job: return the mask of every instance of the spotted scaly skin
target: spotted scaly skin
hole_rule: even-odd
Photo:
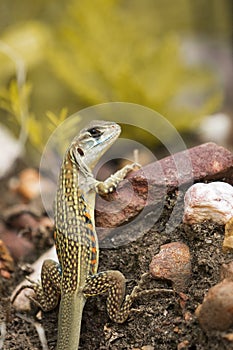
[[[98,241],[95,229],[94,212],[96,192],[103,195],[113,191],[129,172],[138,168],[138,164],[127,165],[118,171],[103,182],[98,181],[93,177],[92,170],[100,158],[119,136],[121,129],[116,123],[103,121],[95,121],[82,131],[72,142],[66,153],[61,167],[55,204],[55,241],[59,264],[51,260],[46,260],[42,267],[41,284],[34,283],[28,287],[32,288],[36,294],[35,303],[45,311],[55,308],[60,299],[58,329],[57,350],[78,350],[83,307],[87,297],[93,296],[107,292],[107,310],[110,318],[115,322],[122,323],[126,320],[129,314],[131,305],[136,297],[150,293],[158,292],[158,290],[141,291],[140,287],[143,283],[143,274],[141,281],[125,299],[125,278],[121,272],[111,270],[97,273],[98,268],[99,252]],[[164,289],[163,291],[171,291]]]

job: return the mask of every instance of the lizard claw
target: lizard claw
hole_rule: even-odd
[[[138,163],[133,163],[132,166],[132,170],[135,171],[139,170],[142,166]]]
[[[31,279],[27,276],[25,276],[25,279],[33,285],[37,284],[36,283],[36,282]]]

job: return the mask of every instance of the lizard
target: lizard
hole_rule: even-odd
[[[133,301],[145,291],[139,292],[139,286],[134,287],[133,291],[125,297],[125,276],[119,271],[113,270],[98,272],[99,251],[98,240],[95,228],[94,210],[96,193],[105,195],[115,190],[120,181],[124,179],[128,173],[141,167],[136,163],[128,164],[109,177],[104,181],[99,181],[94,178],[93,169],[101,157],[119,137],[121,129],[117,123],[108,121],[93,121],[75,137],[66,151],[61,167],[55,201],[54,215],[55,227],[54,237],[59,263],[49,259],[44,261],[41,273],[41,283],[30,281],[31,285],[25,286],[33,289],[35,293],[35,298],[29,298],[44,311],[53,310],[58,304],[60,299],[58,322],[57,350],[78,350],[83,309],[87,298],[93,296],[107,292],[107,309],[110,319],[119,323],[125,322],[129,315]]]

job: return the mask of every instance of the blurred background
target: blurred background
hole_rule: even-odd
[[[233,81],[232,44],[232,24],[233,4],[232,0],[176,0],[175,2],[167,0],[131,0],[127,1],[117,0],[70,0],[64,1],[26,0],[16,1],[0,0],[0,147],[4,150],[0,159],[1,175],[5,174],[6,163],[10,163],[22,153],[27,163],[35,166],[39,164],[41,154],[48,139],[55,128],[68,116],[86,107],[105,102],[119,101],[137,103],[156,110],[171,122],[177,129],[189,146],[212,140],[230,149],[233,147],[233,134],[232,117],[233,103],[231,98]],[[146,138],[151,150],[156,146],[156,140]],[[140,142],[144,142],[142,133]]]

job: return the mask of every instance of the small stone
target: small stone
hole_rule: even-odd
[[[233,333],[229,333],[227,334],[223,334],[222,337],[227,340],[231,342],[233,342]]]
[[[155,255],[152,259],[150,266],[150,272],[154,277],[164,279],[171,280],[173,284],[173,288],[177,291],[181,291],[185,290],[189,281],[191,273],[191,267],[190,254],[189,249],[187,245],[181,242],[173,242],[161,246],[159,254]]]
[[[1,262],[0,264],[0,276],[6,279],[10,279],[11,275],[9,272],[9,271],[6,270],[1,268]]]
[[[13,165],[16,160],[23,152],[23,145],[21,140],[17,140],[10,131],[11,130],[7,129],[1,122],[0,127],[0,146],[1,150],[0,155],[0,165],[1,163],[0,172],[0,178],[7,175],[7,173]],[[2,121],[3,123],[3,118]]]
[[[233,217],[231,217],[229,221],[226,223],[225,228],[225,235],[223,243],[223,252],[226,252],[233,249]]]
[[[187,349],[189,345],[189,341],[187,340],[185,340],[181,342],[177,345],[177,350],[185,349],[186,348]]]
[[[227,183],[223,182],[213,182],[208,184],[200,183],[195,184],[189,188],[185,195],[184,202],[185,206],[184,211],[183,222],[187,224],[193,224],[202,222],[206,220],[211,220],[216,223],[225,225],[229,221],[232,216],[233,210],[233,187]]]
[[[190,314],[192,313],[188,311],[184,313],[184,320],[187,322],[185,323],[189,323],[193,318],[192,314]]]
[[[177,326],[175,327],[174,327],[173,331],[174,333],[178,333],[178,334],[182,333],[181,329]]]
[[[209,290],[202,303],[196,310],[196,315],[202,328],[205,330],[217,330],[222,331],[226,330],[233,325],[233,282],[226,279],[223,281],[209,289]]]
[[[30,168],[28,168],[20,172],[18,179],[12,178],[9,184],[11,189],[17,192],[22,195],[25,199],[25,200],[29,201],[38,196],[39,196],[40,192],[39,174],[37,170]]]
[[[179,293],[180,298],[179,302],[181,309],[185,309],[188,298],[189,299],[187,295],[182,292]]]
[[[232,261],[227,264],[223,264],[220,272],[220,278],[221,280],[226,279],[231,280],[229,281],[233,281],[233,261]]]
[[[8,279],[12,276],[11,275],[10,273],[14,271],[14,262],[12,257],[4,242],[1,239],[0,241],[0,276],[1,276]]]

